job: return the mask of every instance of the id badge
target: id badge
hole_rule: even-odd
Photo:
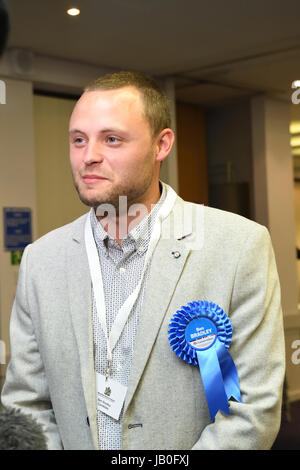
[[[124,402],[127,390],[127,387],[108,377],[108,380],[103,374],[96,373],[97,397],[97,409],[102,412],[116,420],[120,420],[119,419]]]

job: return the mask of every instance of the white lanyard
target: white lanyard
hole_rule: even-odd
[[[100,261],[95,241],[94,239],[89,214],[87,217],[85,227],[85,241],[92,283],[97,313],[100,323],[106,338],[107,344],[108,366],[106,377],[108,377],[112,359],[112,352],[120,337],[125,325],[139,294],[148,263],[153,253],[161,235],[161,226],[162,220],[168,216],[174,205],[177,195],[173,189],[168,186],[166,198],[158,212],[147,251],[141,278],[133,292],[129,296],[119,310],[112,326],[110,333],[108,333],[107,328],[105,299]]]

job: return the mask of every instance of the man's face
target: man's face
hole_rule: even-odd
[[[137,202],[146,203],[154,185],[158,180],[159,163],[155,161],[155,146],[153,141],[149,124],[143,113],[143,105],[139,92],[131,86],[115,90],[91,91],[84,93],[74,108],[70,121],[70,160],[75,186],[81,199],[85,204],[95,207],[103,203],[109,203],[118,208],[120,194],[127,197],[127,205]]]

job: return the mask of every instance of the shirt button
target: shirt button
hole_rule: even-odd
[[[120,269],[120,273],[122,274],[126,272],[126,269],[122,267]]]

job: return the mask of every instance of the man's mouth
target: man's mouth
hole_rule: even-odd
[[[83,176],[82,179],[85,182],[83,183],[89,184],[96,183],[102,180],[106,180],[108,178],[104,178],[104,177],[92,174],[87,174]]]

